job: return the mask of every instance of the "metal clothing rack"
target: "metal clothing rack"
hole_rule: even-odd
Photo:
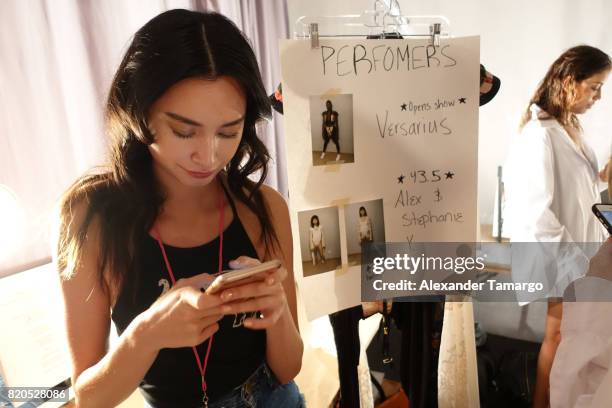
[[[427,37],[433,45],[440,46],[441,38],[450,37],[450,21],[445,16],[437,15],[416,15],[412,16],[402,15],[397,0],[374,0],[373,10],[365,10],[360,14],[352,14],[329,16],[302,16],[297,19],[294,26],[294,39],[311,39],[311,48],[319,48],[319,39],[323,37],[358,37],[362,38],[375,35],[384,38],[413,37]],[[338,33],[340,27],[342,32]]]

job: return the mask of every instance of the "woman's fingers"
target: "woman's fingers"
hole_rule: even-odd
[[[246,328],[257,330],[266,329],[274,325],[278,320],[282,312],[282,309],[280,309],[268,315],[264,315],[260,318],[249,318],[245,319],[243,323]]]
[[[223,302],[218,295],[213,295],[202,292],[198,289],[192,286],[187,286],[178,289],[179,293],[179,301],[189,305],[197,316],[204,317],[222,313],[220,307]]]
[[[216,323],[224,317],[224,315],[220,313],[214,315],[203,317],[199,322],[202,329],[215,323]]]
[[[214,311],[217,308],[223,303],[222,299],[216,294],[210,294],[197,290],[197,301],[195,305],[196,309],[202,311],[213,310],[210,314],[214,314]]]
[[[223,313],[222,306],[220,303],[219,305],[212,307],[207,307],[200,310],[197,310],[196,313],[197,317],[202,318],[206,318],[211,316],[222,315]]]
[[[177,280],[173,287],[178,289],[178,288],[187,286],[200,287],[204,286],[208,284],[214,280],[214,276],[208,273],[202,273],[188,278],[182,278]]]
[[[227,314],[231,314],[251,312],[263,310],[271,310],[279,307],[282,303],[282,296],[264,296],[223,305],[221,308],[222,313]]]
[[[215,276],[208,273],[202,273],[191,278],[190,284],[198,289],[207,287],[214,281],[215,277]]]
[[[284,281],[287,276],[288,273],[286,268],[281,266],[281,267],[276,269],[275,272],[277,275],[279,283],[280,282]]]
[[[281,282],[286,274],[286,270],[284,275],[277,271],[267,274],[265,280],[252,282],[230,288],[223,291],[220,295],[220,299],[224,302],[231,302],[242,299],[256,297],[264,295],[268,295],[277,291],[276,284]]]
[[[177,289],[179,298],[179,301],[189,305],[194,309],[200,309],[199,305],[201,301],[200,298],[201,292],[193,287],[191,286],[185,286],[183,285]]]
[[[230,268],[235,269],[241,269],[246,267],[253,266],[260,264],[261,262],[257,259],[246,256],[241,256],[233,260],[230,260],[229,263]]]

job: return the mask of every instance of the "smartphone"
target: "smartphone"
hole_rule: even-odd
[[[592,211],[604,226],[612,236],[612,204],[594,204],[592,207]]]
[[[206,293],[213,294],[219,292],[220,290],[257,280],[263,280],[263,273],[273,269],[279,268],[282,263],[278,260],[272,260],[253,266],[244,268],[225,271],[218,275],[206,289]]]

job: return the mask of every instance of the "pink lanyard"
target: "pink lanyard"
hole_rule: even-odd
[[[204,361],[204,364],[202,364],[199,354],[195,346],[192,347],[202,380],[203,401],[204,407],[208,407],[207,385],[205,379],[205,374],[213,340],[213,336],[212,334],[208,341],[208,345]],[[220,188],[219,195],[219,246],[218,273],[222,273],[223,235],[224,209],[224,204],[223,193]],[[156,239],[160,247],[165,263],[169,275],[173,285],[177,283],[171,266],[169,261],[157,226],[153,226],[153,231]]]

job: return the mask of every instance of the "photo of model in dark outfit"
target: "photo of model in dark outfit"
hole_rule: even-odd
[[[321,154],[321,159],[325,158],[326,150],[330,140],[335,144],[337,152],[336,160],[340,159],[339,131],[338,124],[338,112],[333,110],[333,106],[331,101],[327,99],[326,104],[326,111],[322,112],[322,135],[324,142],[323,152]]]
[[[329,95],[309,95],[309,118],[311,142],[312,160],[313,166],[336,165],[341,165],[355,162],[353,125],[353,94],[331,94]],[[326,152],[329,146],[330,153]]]

